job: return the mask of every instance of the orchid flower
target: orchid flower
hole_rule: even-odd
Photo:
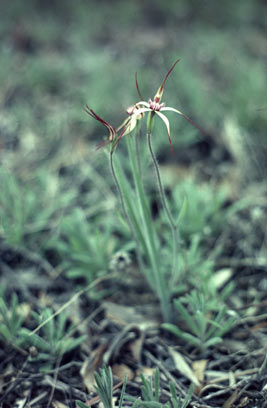
[[[141,100],[130,107],[126,111],[129,115],[121,125],[116,129],[110,124],[100,117],[87,105],[84,110],[92,117],[99,121],[107,128],[109,133],[108,140],[101,143],[96,147],[99,148],[107,144],[112,143],[112,147],[111,152],[113,152],[116,146],[122,137],[130,133],[134,130],[138,123],[144,116],[147,111],[151,114],[151,120],[155,114],[163,121],[166,127],[172,154],[173,152],[173,147],[170,132],[170,126],[168,118],[161,112],[172,111],[182,116],[201,131],[202,131],[190,118],[180,111],[172,107],[166,107],[164,103],[161,102],[162,97],[166,80],[180,59],[177,59],[173,64],[165,76],[153,99],[150,98],[147,102],[143,100],[139,87],[136,74],[136,86],[138,94]],[[152,122],[150,121],[150,124],[147,130],[151,132],[151,126]]]
[[[128,113],[129,117],[116,129],[108,122],[95,113],[87,104],[84,109],[85,112],[98,121],[106,127],[109,133],[108,139],[102,142],[97,145],[97,150],[104,146],[108,144],[113,144],[111,151],[113,153],[114,150],[121,137],[133,131],[137,123],[143,116],[142,112],[135,116],[136,111],[139,109],[136,105],[130,107],[125,111]],[[122,130],[121,134],[118,137],[118,131]]]
[[[170,126],[168,118],[162,112],[168,111],[172,111],[182,116],[201,131],[202,131],[190,118],[180,111],[172,107],[166,107],[164,103],[161,102],[162,97],[166,80],[180,59],[177,59],[171,67],[165,76],[162,82],[153,99],[149,98],[148,102],[144,101],[141,94],[136,75],[136,87],[141,101],[135,103],[133,107],[128,108],[126,112],[130,115],[117,130],[123,129],[121,133],[114,144],[114,148],[122,137],[129,133],[131,133],[136,126],[139,120],[143,118],[144,114],[147,112],[151,113],[151,120],[155,114],[163,121],[166,127],[172,153],[173,153],[173,147],[171,138],[170,133]],[[151,123],[148,131],[151,130]]]
[[[138,152],[138,146],[131,143],[131,139],[128,139],[128,151],[131,164],[132,174],[132,179],[134,186],[134,191],[131,190],[132,184],[124,181],[128,179],[123,170],[115,167],[113,154],[118,143],[124,136],[137,129],[139,123],[145,116],[148,112],[147,129],[147,138],[148,146],[155,169],[156,177],[163,208],[171,230],[172,236],[172,277],[177,276],[178,266],[178,255],[179,243],[178,226],[169,209],[163,184],[162,184],[159,166],[151,142],[153,117],[157,116],[161,119],[166,127],[172,154],[173,150],[171,137],[169,120],[165,115],[165,111],[172,111],[182,116],[196,126],[188,117],[178,110],[171,107],[167,107],[162,102],[162,98],[166,81],[176,65],[179,61],[179,58],[173,64],[165,76],[153,99],[145,101],[141,94],[136,75],[136,86],[140,101],[131,106],[126,111],[128,116],[117,129],[98,115],[87,105],[84,109],[90,116],[105,126],[108,131],[108,135],[107,139],[99,144],[98,148],[108,144],[112,145],[109,156],[111,172],[118,191],[125,220],[128,222],[129,228],[135,241],[137,257],[140,266],[140,270],[144,271],[148,281],[156,293],[159,298],[164,321],[172,321],[173,316],[171,292],[164,274],[165,264],[161,265],[159,251],[160,247],[159,243],[161,240],[157,238],[157,234],[149,209],[149,203],[145,196],[145,189],[142,182]],[[136,201],[131,199],[136,197]]]

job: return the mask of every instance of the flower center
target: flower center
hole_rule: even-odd
[[[163,106],[164,108],[165,104],[166,103],[160,103],[153,101],[150,99],[149,100],[149,108],[154,111],[160,111]]]

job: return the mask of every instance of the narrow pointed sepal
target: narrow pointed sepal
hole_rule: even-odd
[[[165,76],[162,83],[157,92],[155,96],[154,97],[154,102],[159,103],[161,100],[163,94],[165,83],[168,77],[176,65],[180,60],[181,59],[177,59],[171,67],[170,69]]]
[[[173,156],[174,154],[173,147],[171,138],[170,133],[170,126],[168,118],[163,114],[161,112],[155,111],[156,114],[161,118],[165,125],[167,130],[169,141],[171,149],[171,152]]]
[[[98,121],[104,125],[107,129],[109,133],[108,140],[102,142],[97,145],[97,149],[98,149],[106,145],[107,144],[114,142],[114,141],[116,138],[116,130],[113,126],[98,115],[87,105],[86,106],[84,109],[84,111],[90,115],[90,116]]]

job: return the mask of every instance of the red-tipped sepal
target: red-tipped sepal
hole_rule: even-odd
[[[97,149],[98,149],[104,146],[113,142],[115,142],[114,141],[116,137],[116,130],[113,126],[98,115],[87,105],[86,106],[84,109],[84,111],[90,115],[90,116],[98,121],[104,125],[107,129],[109,133],[108,140],[106,141],[104,141],[97,145]]]

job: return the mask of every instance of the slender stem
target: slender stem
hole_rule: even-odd
[[[138,173],[138,167],[137,158],[133,147],[131,138],[127,137],[127,142],[131,163],[136,192],[142,225],[145,234],[149,260],[151,270],[146,274],[148,281],[156,293],[160,301],[162,314],[165,322],[170,322],[172,319],[172,314],[170,298],[170,293],[168,289],[167,283],[161,269],[160,258],[156,233],[154,228],[145,194],[143,185]]]
[[[119,171],[117,176],[114,164],[113,152],[110,153],[110,164],[111,170],[119,195],[124,216],[128,224],[133,237],[136,243],[136,247],[137,259],[141,269],[145,275],[149,283],[158,296],[164,321],[169,323],[172,319],[172,311],[169,292],[167,282],[161,268],[159,249],[159,245],[155,229],[153,225],[149,208],[141,178],[138,166],[138,158],[136,154],[136,146],[134,147],[132,136],[128,135],[127,140],[128,150],[130,159],[137,201],[137,205],[139,216],[136,216],[132,210],[131,194],[128,197],[127,187],[124,183],[125,174]],[[145,254],[150,268],[145,267],[142,255],[142,251]]]
[[[158,183],[159,191],[162,203],[163,208],[169,221],[170,228],[172,233],[173,250],[172,263],[172,269],[173,277],[175,274],[176,267],[178,263],[178,261],[177,263],[178,253],[178,233],[177,226],[168,207],[165,193],[161,179],[161,177],[158,163],[152,147],[151,136],[151,132],[147,132],[147,137],[149,150],[151,155],[155,170],[156,176]],[[148,128],[149,131],[152,128]]]
[[[151,249],[154,254],[158,254],[158,245],[154,228],[153,227],[151,216],[148,203],[146,198],[143,184],[141,179],[139,176],[138,168],[137,159],[133,145],[131,136],[127,138],[127,145],[129,154],[135,189],[139,211],[142,221],[144,229],[146,233],[147,240],[147,244]]]
[[[113,155],[113,151],[111,151],[110,154],[110,166],[112,175],[118,191],[120,199],[122,209],[126,222],[127,222],[131,232],[136,244],[136,250],[137,260],[140,267],[140,268],[144,270],[144,263],[142,257],[138,238],[136,234],[135,229],[127,212],[127,211],[123,195],[118,178],[117,177],[116,172],[114,166]]]
[[[161,179],[158,162],[153,150],[151,140],[151,133],[148,133],[147,136],[149,149],[153,162],[155,169],[157,179],[161,198],[162,204],[167,216],[172,227],[172,229],[177,229],[177,227],[174,221],[169,209],[167,205],[166,198],[163,186]]]
[[[136,127],[135,136],[135,146],[136,154],[138,165],[138,170],[140,179],[142,179],[142,172],[140,156],[139,142],[140,134],[140,126]]]

